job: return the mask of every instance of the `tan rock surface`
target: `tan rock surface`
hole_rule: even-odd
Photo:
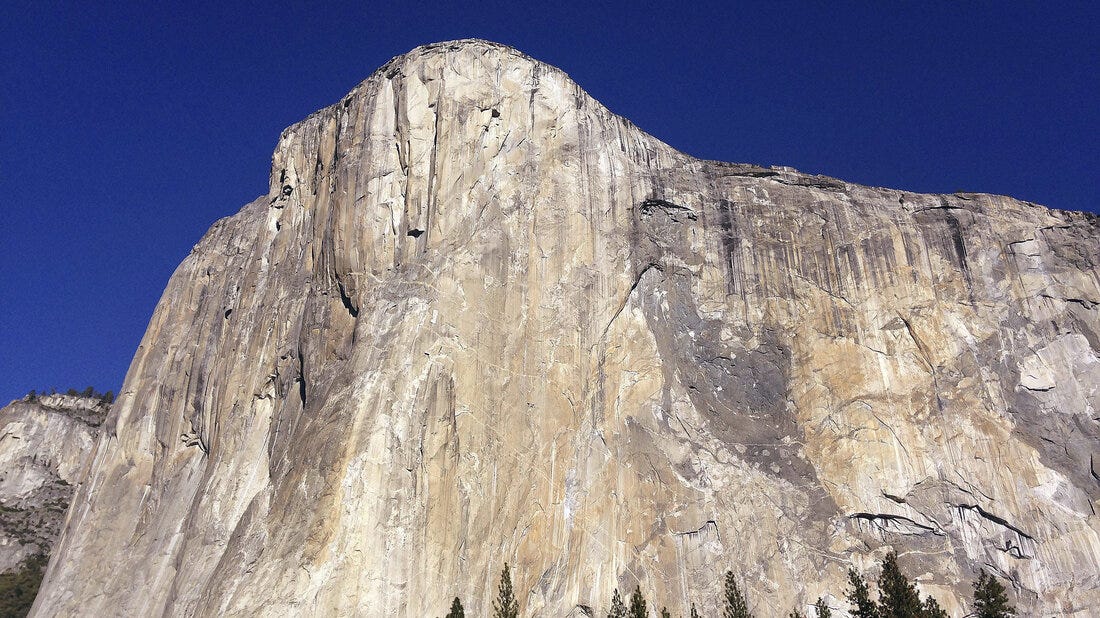
[[[720,576],[728,568],[741,574],[758,615],[775,617],[830,593],[839,608],[848,566],[871,567],[887,550],[955,615],[961,614],[979,566],[1009,579],[1027,612],[1087,616],[1100,602],[1100,520],[1096,515],[1100,396],[1100,222],[990,194],[926,195],[864,187],[791,170],[693,160],[597,104],[561,71],[494,43],[466,41],[421,47],[388,63],[336,104],[285,130],[274,153],[270,192],[212,228],[172,277],[137,353],[36,602],[35,615],[441,615],[457,594],[472,615],[485,615],[503,562],[511,563],[525,616],[604,613],[613,588],[643,587],[651,601],[686,615],[690,600],[712,615]]]
[[[63,395],[50,395],[14,401],[0,410],[0,573],[13,570],[29,558],[38,554],[48,555],[58,536],[75,487],[87,473],[94,444],[109,406],[98,399]]]

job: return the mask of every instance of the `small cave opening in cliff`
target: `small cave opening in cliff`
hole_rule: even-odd
[[[416,228],[412,228],[407,231],[407,236],[414,238],[419,238],[424,232],[424,230]]]

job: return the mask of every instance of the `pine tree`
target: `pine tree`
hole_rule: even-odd
[[[637,587],[632,595],[628,614],[629,618],[648,618],[647,605],[641,592],[640,587]]]
[[[832,618],[831,610],[824,600],[820,596],[815,605],[816,618]]]
[[[925,597],[922,605],[921,614],[922,618],[948,618],[948,615],[931,595]]]
[[[449,613],[444,618],[464,618],[464,610],[459,598],[455,597],[451,606]]]
[[[789,615],[788,618],[806,618],[804,614],[797,610],[793,610]]]
[[[724,601],[723,618],[752,618],[752,614],[749,612],[746,599],[737,583],[732,571],[727,571],[724,583]]]
[[[850,611],[852,618],[879,618],[878,608],[870,598],[869,589],[863,577],[853,569],[850,569],[848,573],[851,588],[846,595],[851,607]]]
[[[518,602],[514,595],[510,574],[509,565],[505,563],[502,573],[499,586],[497,599],[493,603],[494,611],[493,618],[518,618],[519,611]]]
[[[610,610],[608,614],[608,618],[628,618],[627,610],[617,588],[614,591]]]
[[[661,611],[660,612],[660,618],[671,618],[671,615],[667,607],[662,607]]]
[[[982,570],[978,579],[974,584],[974,606],[976,618],[1010,618],[1016,615],[1015,607],[1010,604],[1004,586],[993,577]]]
[[[694,603],[692,603],[690,610],[690,618],[700,618],[700,616],[698,612]]]
[[[897,552],[889,552],[882,562],[882,572],[878,582],[879,596],[879,612],[882,618],[920,618],[922,611],[922,604],[918,593],[914,585],[908,581],[902,573],[897,563]]]

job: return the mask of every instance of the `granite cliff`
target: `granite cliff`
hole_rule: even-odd
[[[758,616],[780,616],[824,596],[839,609],[848,567],[870,568],[889,549],[954,616],[965,612],[971,583],[982,566],[1012,583],[1014,599],[1027,613],[1087,616],[1100,604],[1100,268],[1100,220],[984,194],[927,195],[861,186],[793,170],[697,160],[671,148],[599,105],[562,72],[511,49],[478,40],[424,46],[389,62],[338,102],[284,131],[275,150],[268,193],[212,227],[173,275],[148,327],[76,496],[35,607],[34,615],[441,615],[458,594],[472,614],[484,615],[502,565],[510,562],[525,616],[591,615],[605,610],[612,591],[641,585],[656,602],[684,615],[691,600],[712,615],[719,577],[729,568],[741,575]]]
[[[54,394],[16,400],[0,410],[0,573],[13,571],[37,555],[48,556],[57,538],[75,486],[87,472],[93,447],[110,405],[98,398]]]

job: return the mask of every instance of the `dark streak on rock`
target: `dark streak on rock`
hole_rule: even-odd
[[[353,318],[357,318],[359,314],[359,310],[358,307],[354,305],[345,288],[342,282],[338,280],[337,282],[337,286],[342,304]]]

